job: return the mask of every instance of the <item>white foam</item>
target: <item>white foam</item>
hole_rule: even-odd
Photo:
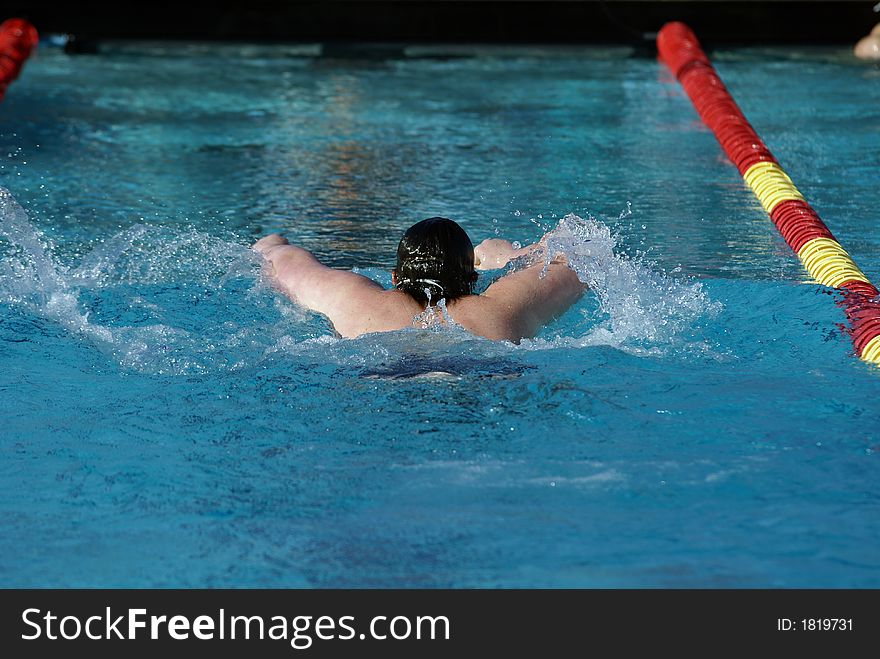
[[[258,260],[257,255],[242,246],[190,228],[181,229],[154,225],[136,224],[103,241],[82,259],[80,264],[69,272],[69,280],[72,285],[87,288],[99,288],[122,283],[148,284],[186,280],[212,284],[222,283],[227,279],[253,270]]]
[[[300,355],[350,366],[365,366],[398,361],[403,353],[419,356],[430,369],[432,353],[446,366],[432,370],[444,371],[456,357],[477,359],[474,368],[484,368],[480,360],[508,358],[521,351],[610,346],[638,355],[658,355],[687,343],[687,328],[702,316],[716,313],[720,305],[710,300],[700,284],[675,280],[643,261],[618,252],[616,239],[609,227],[591,217],[564,216],[547,236],[548,251],[566,253],[568,262],[598,301],[598,310],[582,304],[571,313],[581,315],[581,321],[559,325],[556,336],[523,341],[520,346],[473,337],[459,326],[442,302],[425,313],[425,328],[340,340],[329,334],[313,315],[271,290],[259,273],[259,258],[243,245],[190,229],[138,224],[108,237],[72,268],[57,261],[51,244],[28,220],[27,214],[6,189],[0,187],[0,302],[22,307],[87,339],[125,368],[154,373],[185,373],[244,368],[276,355]],[[177,328],[169,318],[182,312],[177,305],[163,307],[160,299],[146,299],[136,291],[122,290],[122,304],[143,312],[135,325],[102,324],[91,320],[79,301],[83,291],[99,291],[128,285],[193,282],[218,290],[229,280],[242,277],[253,284],[239,301],[246,312],[215,327],[208,318],[200,328],[197,317],[182,317]],[[251,304],[255,313],[246,314]]]
[[[203,280],[213,276],[217,281],[232,275],[250,259],[245,248],[193,231],[179,233],[170,244],[160,238],[169,229],[138,225],[114,235],[86,256],[78,267],[71,269],[57,261],[47,240],[29,221],[25,211],[5,188],[0,187],[0,302],[20,307],[37,316],[58,324],[72,334],[84,337],[124,367],[147,372],[166,373],[183,373],[210,370],[212,360],[204,358],[206,352],[212,352],[212,345],[205,346],[198,336],[160,322],[131,326],[110,326],[92,322],[80,306],[79,297],[82,288],[102,288],[122,283],[153,283],[167,280],[180,272],[183,253],[200,243],[203,255],[212,254],[193,269],[197,277]],[[154,303],[142,300],[144,308],[160,315],[162,310]],[[225,262],[232,265],[224,269],[217,266]]]
[[[545,264],[558,252],[565,254],[569,265],[597,298],[602,319],[582,335],[523,341],[524,349],[543,349],[557,347],[581,347],[605,345],[626,349],[637,354],[659,354],[661,348],[677,341],[684,330],[701,316],[711,316],[720,312],[721,304],[710,300],[700,283],[683,282],[670,277],[641,260],[627,256],[618,250],[617,239],[608,226],[591,217],[585,219],[569,213],[547,234]]]

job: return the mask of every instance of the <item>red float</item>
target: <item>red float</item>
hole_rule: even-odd
[[[659,55],[679,81],[692,102],[701,119],[712,131],[727,156],[743,176],[760,161],[779,164],[749,123],[726,89],[690,28],[679,21],[663,25],[657,37]],[[758,172],[758,180],[750,180],[750,185],[772,209],[771,218],[788,245],[797,255],[812,240],[823,238],[839,243],[809,204],[799,199],[785,199],[770,204],[775,190],[789,188],[791,196],[800,196],[783,175]],[[852,341],[858,355],[880,365],[876,347],[863,354],[867,346],[880,336],[880,299],[877,288],[867,281],[851,279],[837,286],[843,293],[842,304],[849,322]],[[827,255],[823,269],[832,268],[840,261],[840,256]],[[858,269],[841,246],[840,250],[848,263],[845,267],[857,273]]]
[[[38,43],[38,33],[32,25],[23,19],[14,18],[4,21],[0,26],[0,99],[2,99],[8,86],[19,74],[24,63]]]

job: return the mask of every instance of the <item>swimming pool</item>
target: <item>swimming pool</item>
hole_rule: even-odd
[[[478,50],[475,57],[355,61],[314,59],[285,47],[117,44],[99,56],[70,57],[44,46],[0,104],[3,127],[0,214],[0,578],[6,587],[880,587],[880,372],[854,358],[834,293],[807,281],[799,264],[662,64],[619,49]],[[457,331],[411,331],[337,341],[324,323],[268,289],[247,246],[258,236],[278,230],[336,267],[355,267],[387,284],[393,249],[407,226],[433,214],[456,218],[476,240],[497,235],[525,242],[558,225],[594,293],[521,347],[475,339]],[[712,60],[745,114],[831,229],[873,282],[880,279],[878,204],[880,69],[855,62],[847,49],[751,49],[715,52]]]

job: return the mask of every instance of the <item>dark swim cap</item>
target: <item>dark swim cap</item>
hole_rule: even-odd
[[[421,304],[428,304],[428,294],[433,304],[443,297],[449,302],[459,297],[471,294],[477,277],[474,268],[474,248],[466,232],[455,222],[446,218],[434,217],[419,222],[406,231],[398,246],[396,272],[398,289],[407,293]]]

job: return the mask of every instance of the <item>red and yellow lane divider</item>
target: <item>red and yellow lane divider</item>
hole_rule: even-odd
[[[38,43],[38,33],[32,25],[23,19],[14,18],[4,21],[0,26],[0,99],[1,101],[8,86],[19,74],[24,63]]]
[[[843,303],[850,325],[850,332],[857,355],[866,361],[880,366],[880,300],[877,289],[857,266],[805,199],[751,126],[732,98],[689,27],[679,21],[666,24],[658,33],[657,44],[660,56],[682,85],[702,120],[712,131],[727,156],[737,168],[787,243],[797,255],[812,278],[818,283],[844,291]]]

